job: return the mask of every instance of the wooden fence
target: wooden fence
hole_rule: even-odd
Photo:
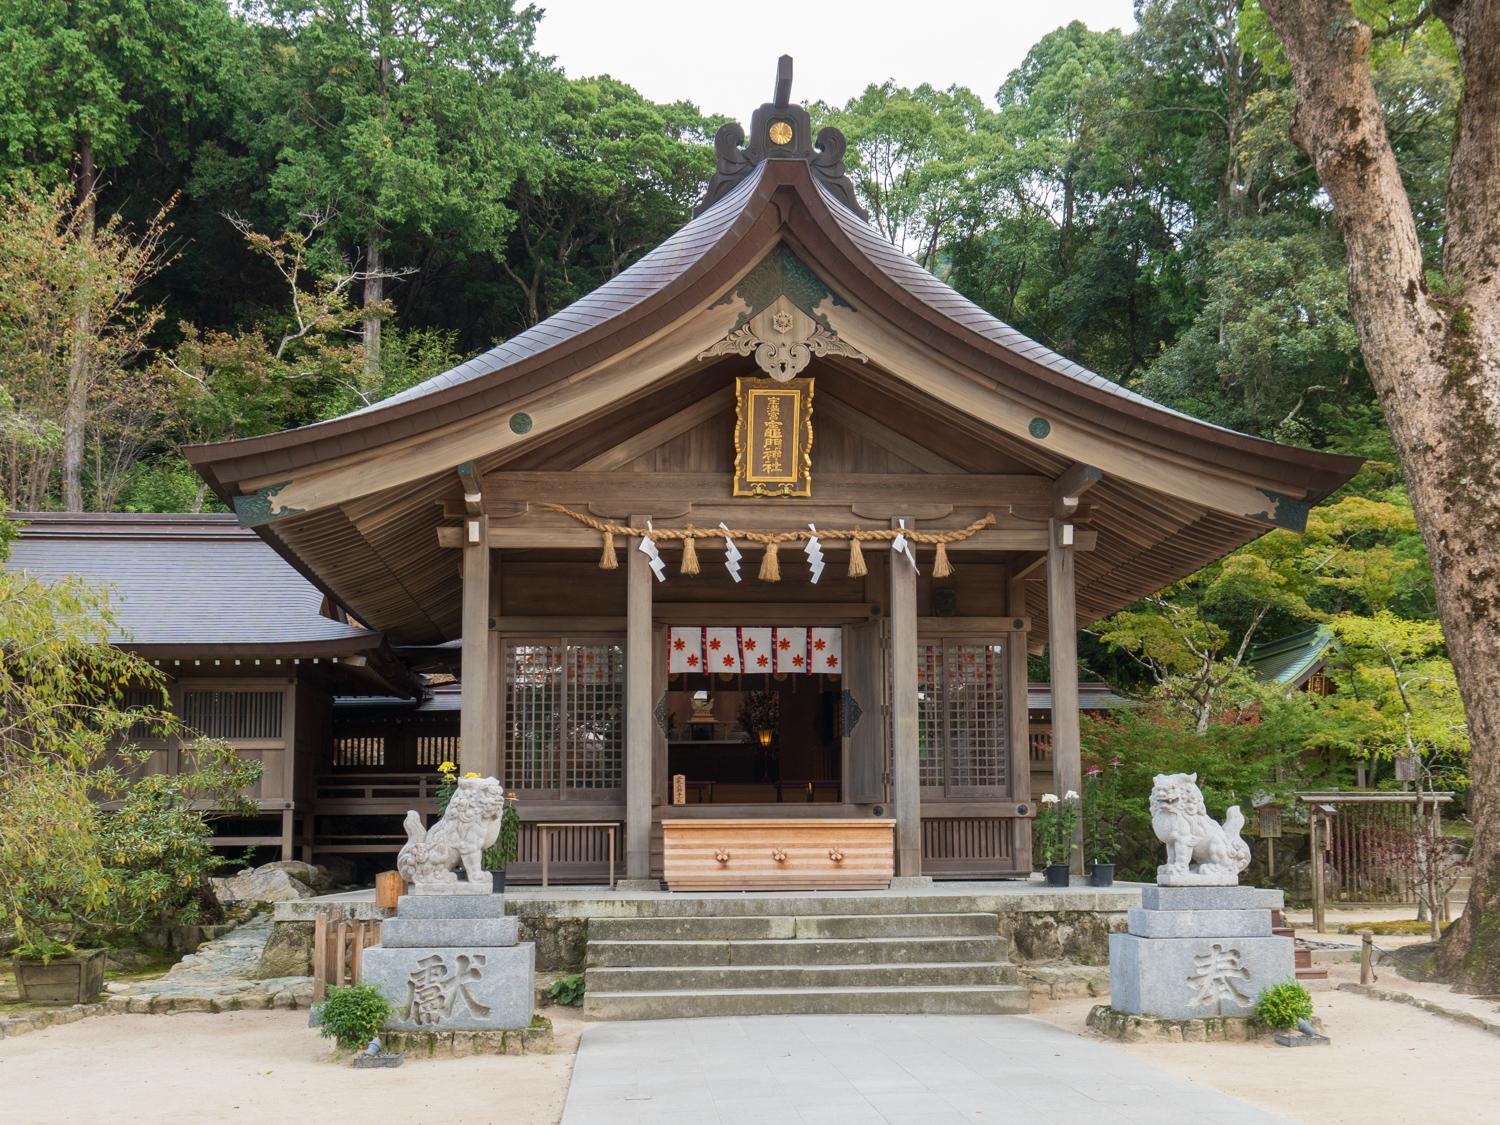
[[[313,1003],[325,1000],[329,988],[359,984],[362,976],[362,961],[364,948],[380,943],[382,924],[380,920],[351,920],[327,911],[319,911],[314,919],[313,966]]]

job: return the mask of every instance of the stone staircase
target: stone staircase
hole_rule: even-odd
[[[1294,951],[1295,979],[1305,985],[1310,983],[1315,984],[1328,981],[1329,976],[1327,968],[1313,965],[1312,950],[1295,944]],[[1295,929],[1286,925],[1284,917],[1280,910],[1272,910],[1273,935],[1293,938],[1295,943]]]
[[[598,1018],[633,1019],[797,1013],[998,1014],[1028,1011],[1028,993],[1007,958],[1008,939],[999,934],[999,918],[993,913],[877,913],[890,907],[872,898],[869,913],[824,913],[800,912],[781,915],[722,914],[709,916],[608,918],[590,920],[587,956],[585,1011]],[[828,905],[849,910],[855,899]]]

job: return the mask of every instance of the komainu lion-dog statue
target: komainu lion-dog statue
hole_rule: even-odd
[[[454,884],[458,882],[454,867],[461,865],[470,884],[487,886],[489,881],[482,867],[482,852],[495,842],[499,835],[506,799],[499,781],[494,778],[463,777],[458,782],[443,817],[429,828],[424,826],[422,816],[415,810],[409,811],[403,823],[409,840],[398,853],[397,868],[402,878],[410,885]]]
[[[1197,784],[1197,773],[1155,775],[1149,806],[1154,833],[1167,847],[1167,863],[1158,868],[1157,883],[1164,886],[1183,885],[1236,886],[1240,874],[1250,863],[1250,849],[1241,837],[1244,818],[1238,806],[1229,807],[1222,827],[1207,814],[1204,798]]]

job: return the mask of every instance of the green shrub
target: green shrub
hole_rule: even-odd
[[[483,853],[483,865],[486,870],[495,871],[503,871],[508,864],[515,862],[518,857],[520,820],[514,795],[507,793],[498,836],[494,844]]]
[[[1258,1020],[1269,1027],[1281,1030],[1295,1029],[1299,1019],[1311,1019],[1314,1010],[1311,996],[1305,987],[1294,981],[1287,981],[1262,990],[1256,1000],[1255,1013]]]
[[[582,974],[569,974],[556,979],[547,989],[546,996],[552,1003],[568,1006],[581,1006],[585,992],[585,980]]]
[[[341,1050],[356,1051],[364,1049],[379,1032],[394,1011],[381,992],[371,984],[330,988],[327,999],[318,1007],[319,1029],[321,1036],[333,1038]]]
[[[23,960],[37,961],[47,965],[54,958],[73,956],[77,951],[75,946],[62,942],[44,934],[22,939],[13,950],[15,957]]]
[[[113,937],[148,927],[187,925],[218,921],[218,905],[211,892],[209,878],[227,864],[214,853],[214,836],[209,817],[203,805],[242,816],[254,809],[240,795],[260,777],[261,763],[240,758],[228,743],[203,739],[183,748],[180,773],[115,778],[109,790],[117,797],[118,807],[97,817],[97,849],[109,884],[109,897],[91,918],[96,929],[111,931]],[[126,762],[141,755],[129,748],[120,755]]]

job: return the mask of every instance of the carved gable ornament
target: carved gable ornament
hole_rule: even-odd
[[[865,363],[868,358],[839,337],[819,309],[826,302],[847,307],[847,302],[836,294],[784,244],[780,244],[749,272],[733,290],[715,302],[715,306],[742,302],[744,308],[725,336],[697,356],[700,360],[725,355],[751,356],[768,377],[785,383],[805,370],[813,356],[841,355]]]
[[[772,379],[781,382],[789,381],[805,370],[813,356],[840,355],[864,362],[866,357],[848,345],[830,329],[802,311],[783,294],[767,307],[700,354],[700,359],[733,354],[753,357],[758,367]]]

